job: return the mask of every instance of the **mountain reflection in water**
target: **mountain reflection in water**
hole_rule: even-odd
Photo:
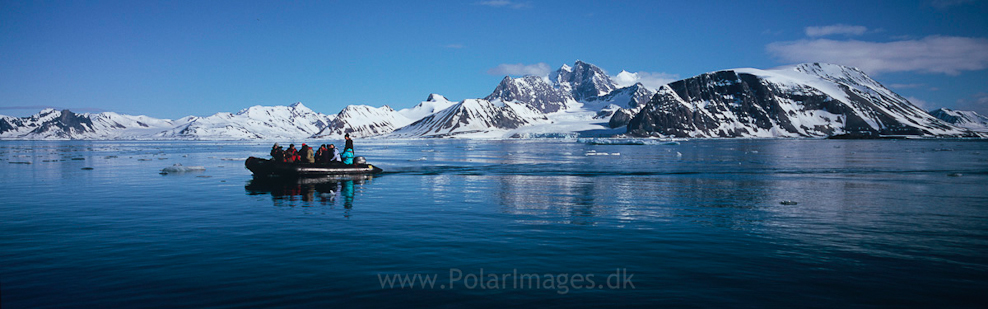
[[[370,183],[372,176],[358,176],[319,178],[252,178],[245,187],[248,195],[261,195],[270,194],[275,206],[309,206],[315,203],[328,206],[343,205],[345,209],[351,209],[354,201],[355,187],[361,187],[366,183]]]

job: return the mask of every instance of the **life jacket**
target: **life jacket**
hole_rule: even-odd
[[[294,148],[290,148],[285,151],[285,162],[291,163],[297,160],[297,152]]]
[[[352,149],[346,149],[342,156],[344,165],[345,164],[353,164],[353,162],[354,154]]]

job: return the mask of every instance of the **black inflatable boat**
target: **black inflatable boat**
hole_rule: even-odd
[[[362,157],[355,158],[355,164],[350,165],[337,162],[325,163],[290,163],[276,162],[271,160],[253,157],[249,157],[245,162],[245,166],[256,176],[302,177],[310,177],[334,175],[368,175],[382,172],[383,170],[370,164],[363,162]]]

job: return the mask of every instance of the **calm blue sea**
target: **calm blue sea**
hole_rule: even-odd
[[[694,140],[662,145],[594,145],[572,140],[474,141],[467,140],[356,140],[356,152],[386,172],[368,179],[346,178],[286,182],[256,182],[242,164],[248,156],[266,156],[271,143],[262,142],[0,141],[0,291],[2,308],[351,307],[630,307],[982,307],[988,304],[988,142],[947,140]],[[161,169],[176,164],[205,167],[205,171],[162,175]]]

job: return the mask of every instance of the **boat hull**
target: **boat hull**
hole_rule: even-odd
[[[283,177],[312,177],[338,175],[368,175],[382,172],[383,170],[370,164],[354,164],[350,165],[341,163],[289,163],[277,162],[261,158],[251,157],[245,161],[245,167],[249,170],[256,176]]]

